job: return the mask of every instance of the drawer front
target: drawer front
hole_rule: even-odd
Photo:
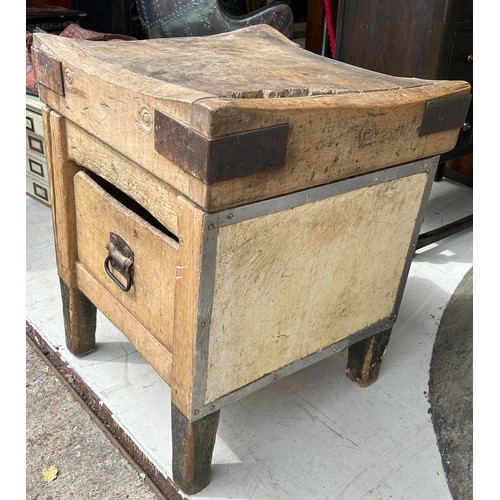
[[[473,78],[473,36],[472,31],[459,31],[455,33],[451,53],[448,73],[447,78],[451,80],[463,80],[469,82],[472,86]]]
[[[472,20],[473,16],[473,0],[461,0],[459,4],[459,8],[458,19],[461,20]]]
[[[42,116],[38,113],[30,109],[26,108],[26,130],[35,134],[42,136],[44,135],[43,125],[43,121]]]
[[[27,132],[26,137],[26,147],[28,152],[37,154],[43,156],[46,154],[45,143],[43,137],[37,135],[29,132]]]
[[[46,204],[50,205],[51,202],[50,197],[50,192],[48,183],[35,177],[31,175],[27,174],[26,177],[26,192],[37,200],[41,201]]]
[[[48,178],[47,165],[44,158],[38,155],[33,154],[28,152],[26,155],[26,172],[33,177],[38,178],[42,182],[48,183],[49,182]]]
[[[455,33],[447,78],[451,80],[466,80],[473,86],[473,38],[472,31],[459,31]],[[465,122],[457,140],[457,146],[462,146],[472,144],[473,106],[471,102]]]
[[[178,244],[176,240],[158,229],[141,217],[133,201],[121,193],[114,192],[112,197],[109,187],[101,180],[80,172],[75,177],[75,194],[78,258],[85,269],[154,336],[167,349],[172,350],[174,297]],[[123,291],[120,287],[106,271],[105,262],[109,254],[107,247],[112,233],[119,235],[133,252],[132,281],[130,291]],[[108,269],[122,285],[126,285],[126,278],[108,262]],[[105,315],[107,304],[95,304]]]

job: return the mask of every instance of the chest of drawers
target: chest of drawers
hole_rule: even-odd
[[[337,38],[336,59],[353,65],[388,74],[409,77],[449,80],[463,80],[473,84],[473,0],[416,0],[409,3],[399,0],[340,0],[339,4],[336,30]],[[473,113],[471,105],[454,148],[441,157],[443,161],[472,153],[472,131]]]
[[[46,153],[46,147],[44,135],[43,122],[41,109],[43,104],[38,98],[27,94],[26,97],[26,193],[45,204],[50,205],[50,195],[47,166]]]

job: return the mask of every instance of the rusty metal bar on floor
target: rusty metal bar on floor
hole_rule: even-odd
[[[438,228],[419,235],[416,247],[417,250],[430,244],[455,234],[462,231],[473,227],[473,214]]]
[[[64,361],[60,354],[53,350],[29,321],[26,321],[26,339],[31,346],[82,406],[96,424],[137,471],[146,473],[146,480],[151,488],[162,500],[177,500],[182,498],[173,482],[162,474],[143,452],[139,448],[115,420],[110,410],[104,405],[100,399],[69,365]]]

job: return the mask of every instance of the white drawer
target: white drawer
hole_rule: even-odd
[[[49,183],[48,176],[47,166],[44,158],[40,155],[34,155],[28,152],[27,151],[26,158],[26,172],[31,175],[31,176],[40,180],[40,182],[44,182]]]
[[[34,133],[38,135],[43,136],[44,135],[43,124],[43,120],[41,114],[34,111],[30,109],[26,108],[26,130]]]
[[[35,153],[45,157],[45,142],[43,137],[34,134],[27,131],[26,138],[26,145],[27,151]]]
[[[26,192],[34,198],[50,206],[50,192],[48,183],[43,181],[28,174],[26,176]]]

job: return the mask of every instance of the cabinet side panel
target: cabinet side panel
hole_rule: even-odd
[[[342,2],[342,15],[337,28],[341,35],[338,41],[337,59],[353,65],[392,75],[433,79],[444,78],[451,41],[451,29],[455,20],[457,3],[443,0],[413,0],[409,3],[398,0],[350,0]]]
[[[393,312],[408,250],[428,177],[428,173],[418,173],[226,226],[219,228],[213,304],[210,332],[205,403],[214,401],[282,367],[316,352],[390,316]]]

